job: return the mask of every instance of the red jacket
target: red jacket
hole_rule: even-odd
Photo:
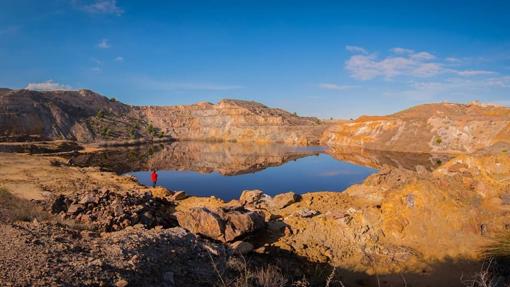
[[[158,178],[158,174],[156,172],[152,172],[151,177],[152,182],[156,182]]]

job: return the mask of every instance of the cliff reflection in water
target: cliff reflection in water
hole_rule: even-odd
[[[271,167],[279,166],[289,161],[313,155],[319,155],[323,149],[319,147],[300,147],[283,145],[265,144],[227,143],[183,141],[164,144],[138,146],[134,147],[109,149],[94,153],[84,154],[74,157],[75,163],[80,166],[99,166],[120,173],[124,173],[154,169],[161,170],[186,171],[193,171],[201,173],[209,173],[216,172],[222,175],[229,176],[255,172]]]
[[[148,170],[155,169],[159,170],[159,180],[157,184],[173,190],[183,190],[192,195],[209,196],[213,195],[227,200],[237,198],[244,189],[260,189],[271,195],[291,191],[298,193],[317,191],[341,191],[354,184],[359,183],[384,165],[390,165],[414,170],[418,164],[430,170],[447,158],[432,155],[392,153],[361,150],[350,148],[325,150],[321,147],[301,147],[272,144],[220,143],[183,141],[164,144],[111,149],[95,153],[80,155],[74,158],[76,164],[82,166],[98,166],[121,173],[129,173],[137,177],[140,183],[147,185],[151,184]]]
[[[326,152],[337,160],[346,161],[355,164],[379,169],[386,165],[393,167],[415,171],[419,165],[429,171],[431,171],[442,164],[452,158],[452,156],[447,154],[410,153],[406,152],[385,151],[364,149],[353,147],[329,147]]]

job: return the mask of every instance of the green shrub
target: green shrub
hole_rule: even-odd
[[[110,136],[110,132],[109,128],[105,127],[103,127],[100,132],[101,134],[101,136],[106,137]]]
[[[104,114],[105,115],[103,110],[99,110],[98,112],[97,110],[96,117],[96,118],[100,119],[104,118]]]
[[[133,129],[132,127],[129,131],[129,136],[133,139],[139,138],[138,137],[138,133],[137,129],[133,127]]]
[[[442,143],[442,139],[439,137],[438,136],[435,140],[436,144],[441,144]]]

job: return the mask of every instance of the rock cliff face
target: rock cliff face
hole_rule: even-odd
[[[0,95],[0,141],[14,141],[36,139],[63,139],[76,140],[82,142],[88,142],[100,139],[119,138],[129,138],[129,128],[133,126],[138,122],[129,106],[107,98],[88,90],[40,92],[25,90],[4,90]]]
[[[496,144],[500,142],[510,142],[510,109],[505,107],[486,105],[475,103],[466,105],[462,104],[447,104],[429,104],[417,106],[388,116],[363,116],[352,122],[342,123],[332,126],[325,131],[321,139],[322,143],[331,146],[353,146],[370,149],[409,152],[444,153],[470,153]]]
[[[278,142],[304,145],[309,144],[317,144],[325,125],[317,119],[296,116],[280,109],[275,109],[253,102],[234,100],[224,100],[217,104],[203,103],[188,106],[146,107],[129,106],[87,90],[40,92],[25,90],[17,90],[1,89],[0,94],[0,141],[12,141],[42,139],[66,139],[84,142],[95,142],[105,140],[118,140],[170,136],[176,139],[249,142]]]
[[[221,141],[250,142],[266,143],[273,142],[296,144],[318,144],[321,133],[324,129],[324,125],[316,118],[310,118],[300,117],[280,109],[269,108],[256,102],[236,100],[222,100],[218,104],[202,103],[187,106],[153,107],[137,107],[143,117],[165,133],[179,139]]]

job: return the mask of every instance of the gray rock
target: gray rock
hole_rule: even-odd
[[[408,207],[413,208],[415,205],[415,199],[413,194],[408,194],[406,198],[406,202]]]
[[[99,202],[99,197],[98,197],[93,194],[87,194],[83,196],[79,202],[80,204],[84,204],[91,203],[98,204]]]
[[[312,209],[304,208],[306,209],[302,209],[295,213],[297,214],[294,215],[304,218],[310,218],[320,214],[320,212],[315,210],[310,210]]]

